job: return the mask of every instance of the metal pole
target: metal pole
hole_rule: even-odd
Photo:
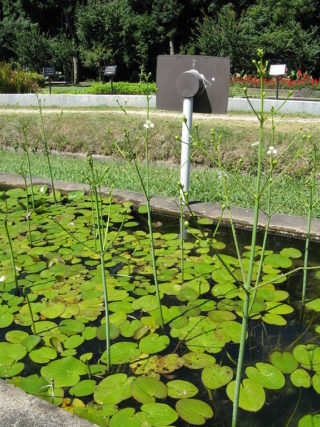
[[[49,76],[49,89],[50,95],[52,93],[51,82],[51,76]]]
[[[279,76],[277,76],[276,81],[276,98],[278,101],[279,87]]]
[[[111,84],[111,93],[113,96],[113,77],[110,78]]]
[[[190,135],[192,128],[193,99],[193,97],[190,98],[184,98],[183,105],[183,114],[184,118],[182,126],[181,151],[181,161],[180,178],[180,182],[182,187],[181,191],[182,195],[182,199],[185,203],[185,198],[183,192],[189,192],[189,182],[190,166],[189,153],[190,139]]]

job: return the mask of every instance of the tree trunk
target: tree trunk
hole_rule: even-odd
[[[174,55],[175,54],[174,51],[174,46],[173,39],[170,38],[169,43],[169,45],[170,55]]]
[[[79,82],[79,60],[77,56],[73,56],[73,62],[72,79],[72,83],[73,85],[77,85]]]

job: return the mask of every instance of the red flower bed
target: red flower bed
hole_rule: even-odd
[[[295,73],[293,73],[289,76],[284,76],[279,78],[279,89],[299,90],[303,88],[313,90],[320,90],[320,84],[319,79],[315,79],[306,73],[302,73],[300,69]],[[230,82],[231,85],[237,85],[241,87],[256,88],[260,88],[260,78],[250,75],[245,75],[241,76],[237,74],[231,77]],[[264,87],[267,89],[272,89],[276,87],[276,78],[264,78]]]

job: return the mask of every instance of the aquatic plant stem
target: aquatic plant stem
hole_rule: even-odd
[[[110,342],[110,327],[109,316],[108,299],[108,295],[106,279],[105,268],[104,254],[103,241],[103,235],[101,227],[101,222],[100,222],[102,215],[100,211],[100,205],[97,191],[97,187],[94,182],[92,186],[94,193],[94,198],[96,210],[97,217],[98,235],[99,248],[100,256],[101,274],[103,286],[104,294],[105,319],[106,325],[106,340],[107,362],[107,372],[110,372],[111,363]]]
[[[304,262],[303,276],[302,299],[301,304],[303,309],[305,305],[306,294],[307,282],[307,271],[309,252],[310,235],[312,218],[314,199],[314,195],[316,182],[317,166],[317,150],[315,145],[313,146],[312,157],[313,165],[309,193],[308,210],[307,229],[307,233],[305,245]]]
[[[33,314],[32,309],[29,298],[27,293],[24,288],[23,291],[23,293],[25,298],[27,302],[28,307],[31,319],[32,325],[32,331],[35,336],[36,334],[36,329]]]
[[[14,255],[12,244],[9,232],[7,220],[7,212],[5,213],[4,222],[4,227],[6,234],[8,242],[11,260],[13,271],[15,284],[16,288],[16,292],[18,296],[20,295],[20,291],[18,283],[18,280]]]
[[[21,172],[20,172],[23,178],[25,184],[26,198],[26,206],[27,210],[26,215],[26,219],[28,224],[28,228],[29,238],[30,247],[32,247],[32,239],[31,228],[30,219],[31,213],[29,210],[28,191],[26,176],[26,175],[22,166],[21,167]]]
[[[185,225],[184,227],[183,207],[183,200],[182,195],[180,190],[179,200],[180,214],[180,240],[181,260],[181,279],[182,285],[184,282],[184,230]]]
[[[42,141],[46,158],[47,160],[49,171],[53,196],[55,204],[57,204],[57,201],[55,191],[53,176],[52,170],[49,153],[48,145],[45,130],[43,117],[42,106],[41,102],[38,98],[39,114],[40,120],[39,124],[40,128]]]
[[[235,385],[232,419],[232,427],[236,427],[237,423],[239,403],[241,378],[242,377],[246,339],[248,324],[250,289],[254,265],[255,251],[259,213],[261,183],[262,163],[263,146],[264,136],[264,83],[263,85],[264,67],[262,61],[262,51],[260,54],[260,58],[258,65],[260,73],[261,87],[261,98],[259,119],[260,123],[259,145],[258,154],[257,181],[254,208],[254,216],[252,233],[249,265],[247,277],[245,284],[246,291],[244,295],[243,312],[240,343],[236,376]]]

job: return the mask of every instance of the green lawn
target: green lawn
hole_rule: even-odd
[[[302,178],[291,178],[286,176],[274,185],[272,207],[273,211],[296,215],[306,215],[305,200],[306,196]],[[224,203],[222,189],[218,171],[211,168],[197,168],[191,169],[190,190],[190,200]],[[104,182],[105,186],[136,191],[141,191],[132,166],[124,161],[112,161],[104,162],[95,160],[95,165],[100,172],[108,170]],[[179,167],[152,164],[150,168],[150,189],[152,194],[163,195],[175,197],[178,195]],[[52,155],[51,158],[53,171],[55,179],[76,182],[86,182],[85,176],[88,169],[87,161],[68,157]],[[239,188],[239,183],[253,194],[255,186],[255,177],[250,174],[244,174],[237,176],[230,174],[229,184],[231,191],[230,201],[232,205],[242,207],[253,207],[253,200]],[[0,153],[0,171],[4,172],[19,173],[20,165],[26,161],[24,153],[17,153],[3,149]],[[33,176],[50,177],[45,157],[41,153],[31,155]],[[315,217],[320,217],[320,206],[318,202],[313,213]],[[320,184],[318,183],[316,192],[320,193]],[[140,164],[141,168],[144,173],[144,165]]]

